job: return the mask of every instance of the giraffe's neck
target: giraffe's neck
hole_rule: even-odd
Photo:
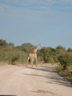
[[[34,54],[35,52],[35,55],[38,49],[39,47],[40,49],[40,45],[39,45],[35,47],[33,51]]]
[[[34,48],[33,52],[36,53],[39,47],[40,46],[38,46]]]
[[[38,48],[36,46],[33,51],[35,54],[37,52]]]

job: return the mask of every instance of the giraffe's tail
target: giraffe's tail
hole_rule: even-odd
[[[30,58],[28,55],[28,60],[29,62]]]
[[[30,57],[28,55],[27,61],[30,62]]]

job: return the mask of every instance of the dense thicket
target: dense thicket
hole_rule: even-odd
[[[62,46],[57,46],[56,48],[46,47],[44,47],[38,50],[37,54],[38,56],[38,60],[39,62],[50,63],[57,63],[59,64],[58,68],[58,72],[59,71],[61,72],[63,69],[63,73],[65,71],[69,72],[67,73],[71,75],[69,76],[72,76],[72,49],[70,48],[67,49],[67,50]],[[0,40],[0,61],[7,62],[10,64],[27,63],[27,59],[28,55],[33,49],[35,46],[29,43],[25,43],[19,46],[14,46],[14,45],[13,43],[9,43],[4,40]]]
[[[14,46],[14,44],[13,43],[9,43],[4,40],[0,40],[0,61],[7,61],[11,62],[11,60],[21,62],[26,62],[27,57],[29,53],[33,50],[35,46],[29,43],[25,43],[19,46]],[[72,49],[70,48],[69,47],[67,51],[64,47],[60,46],[55,47],[57,48],[45,47],[44,47],[39,50],[38,49],[38,53],[37,51],[39,61],[41,61],[47,63],[54,63],[59,62],[63,64],[64,63],[66,63],[61,61],[64,57],[65,60],[65,56],[68,55],[69,58],[72,54]]]

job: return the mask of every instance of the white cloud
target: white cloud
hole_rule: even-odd
[[[26,8],[30,10],[33,9],[34,10],[35,8],[35,12],[36,11],[40,10],[38,11],[45,10],[50,10],[50,7],[51,9],[53,5],[56,4],[57,5],[58,4],[62,4],[60,5],[64,4],[62,5],[69,4],[71,5],[72,4],[72,0],[2,0],[8,3],[7,6],[9,5],[10,7],[10,4],[14,4],[18,5],[17,4],[21,6],[22,7]],[[69,10],[71,10],[72,8],[71,6],[56,6],[55,5],[56,9],[60,10],[61,9],[62,10],[63,8],[64,11],[68,9]],[[1,10],[3,9],[1,8],[0,8]],[[5,5],[4,4],[4,6],[5,6]],[[13,5],[11,5],[11,6],[12,6]],[[18,7],[19,6],[17,6],[17,7]]]
[[[2,0],[8,3],[20,4],[24,5],[25,4],[31,5],[29,4],[52,4],[56,2],[56,0]]]
[[[2,0],[9,3],[19,3],[19,0]]]
[[[60,3],[65,4],[72,4],[72,0],[60,0]]]
[[[8,3],[7,6],[9,5],[10,6],[9,4],[16,4],[17,5],[17,4],[21,6],[22,5],[22,7],[27,8],[28,9],[29,8],[29,9],[35,9],[35,10],[38,10],[39,9],[39,10],[50,10],[49,6],[53,6],[53,4],[72,4],[72,0],[2,0]],[[71,6],[56,6],[56,8],[61,9],[62,10],[63,9],[63,10],[67,10],[68,9],[69,10],[69,9],[71,10],[72,8]],[[3,6],[1,7],[1,5],[0,5],[0,10],[4,10],[5,9],[4,7],[5,7],[6,4],[4,4],[4,7]],[[2,7],[4,8],[2,9]],[[11,6],[12,6],[12,5]]]
[[[72,4],[72,0],[2,0],[9,3],[24,4],[27,4],[25,3],[32,4],[30,3],[35,4],[53,4],[57,3],[66,4]]]

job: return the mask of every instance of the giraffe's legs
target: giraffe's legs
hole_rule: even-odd
[[[33,59],[31,59],[31,62],[33,68]]]
[[[27,58],[27,62],[26,66],[28,66],[28,64],[29,60]]]
[[[37,66],[37,55],[36,57],[36,68]]]
[[[28,56],[27,61],[26,67],[28,65],[29,61],[30,58]]]

